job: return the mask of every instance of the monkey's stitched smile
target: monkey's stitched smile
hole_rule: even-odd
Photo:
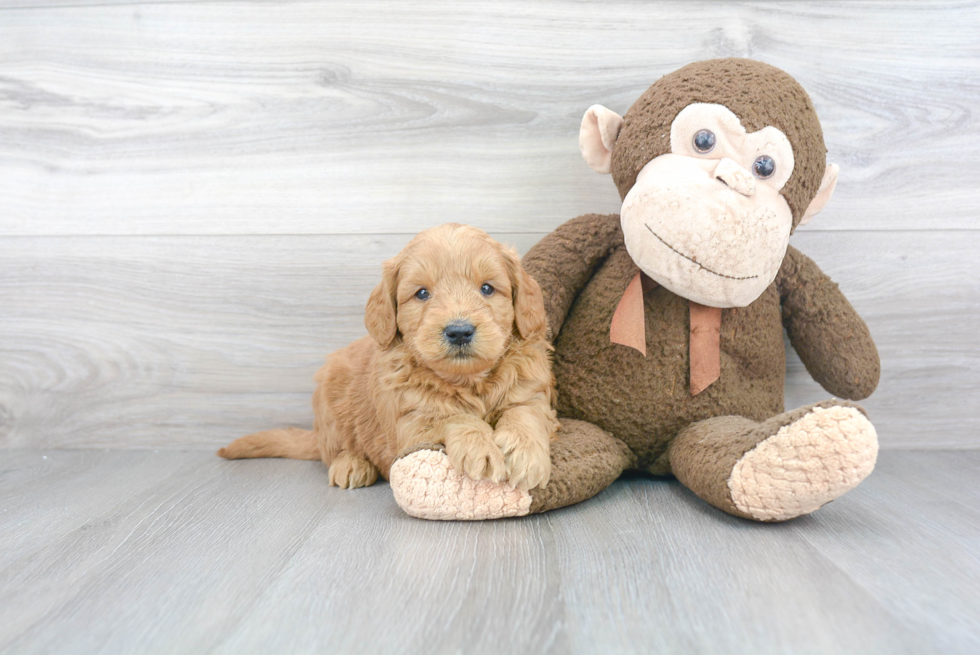
[[[757,275],[742,277],[731,276],[717,272],[706,267],[692,258],[679,251],[657,234],[648,224],[644,223],[644,225],[652,235],[672,251],[684,258],[700,267],[703,270],[712,274],[723,278],[737,280],[744,280],[755,279],[760,276]]]

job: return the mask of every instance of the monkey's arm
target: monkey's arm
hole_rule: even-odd
[[[566,222],[531,248],[522,260],[525,270],[541,285],[551,338],[556,337],[575,298],[591,277],[597,267],[615,248],[623,243],[623,236],[618,215],[587,214]]]
[[[838,397],[854,400],[866,399],[877,388],[880,372],[880,362],[877,350],[867,327],[835,283],[810,259],[790,245],[776,281],[781,298],[783,322],[793,346],[810,374],[824,389]]]

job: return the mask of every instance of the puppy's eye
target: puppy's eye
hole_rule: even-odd
[[[425,288],[421,288],[415,293],[415,297],[420,300],[423,301],[427,300],[430,296],[430,292]]]
[[[716,141],[715,135],[712,131],[705,129],[701,129],[693,136],[693,144],[695,149],[700,153],[705,154],[711,151],[715,147]]]
[[[486,296],[492,295],[495,291],[494,287],[487,283],[484,283],[481,287],[481,293]]]
[[[755,159],[752,167],[755,176],[761,179],[766,179],[772,176],[775,171],[775,162],[771,156],[763,155]]]

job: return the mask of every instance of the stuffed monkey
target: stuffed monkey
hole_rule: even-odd
[[[879,357],[867,327],[838,288],[810,259],[788,244],[791,233],[821,210],[835,190],[838,167],[827,162],[821,127],[809,96],[791,76],[769,65],[739,58],[692,63],[660,79],[635,102],[624,117],[596,104],[585,113],[580,132],[581,152],[596,172],[611,174],[623,201],[620,215],[585,215],[564,224],[533,247],[524,258],[525,268],[542,286],[553,342],[561,430],[552,445],[552,476],[548,486],[527,491],[458,476],[439,450],[419,449],[397,461],[390,480],[398,502],[408,513],[426,518],[496,518],[544,511],[590,498],[627,469],[674,476],[706,502],[730,514],[758,521],[782,521],[806,514],[851,490],[872,471],[877,455],[877,436],[863,409],[845,400],[832,400],[784,412],[785,330],[809,373],[834,397],[860,401],[873,393],[879,379]]]

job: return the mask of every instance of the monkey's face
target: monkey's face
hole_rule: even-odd
[[[702,304],[718,307],[741,307],[753,302],[773,281],[784,257],[792,225],[792,212],[779,191],[792,174],[794,164],[792,148],[784,134],[772,126],[748,134],[736,115],[722,105],[695,103],[682,110],[671,124],[671,152],[658,156],[643,167],[622,205],[621,216],[626,245],[633,260],[647,275],[671,291]]]
[[[581,152],[594,171],[612,174],[623,199],[621,219],[627,249],[639,268],[661,285],[683,297],[713,307],[738,307],[750,304],[773,282],[780,268],[794,226],[806,223],[830,198],[837,180],[837,167],[826,163],[822,132],[809,96],[789,75],[765,64],[735,58],[694,63],[660,79],[632,106],[625,119],[598,104],[590,108],[583,119],[580,135]]]

